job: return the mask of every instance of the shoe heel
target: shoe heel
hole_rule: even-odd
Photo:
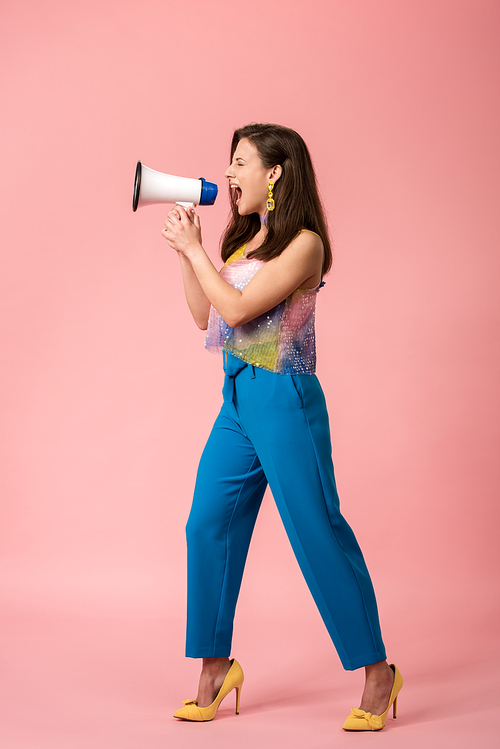
[[[393,719],[396,719],[397,717],[397,701],[398,697],[396,695],[396,697],[393,704]]]
[[[240,699],[241,685],[236,687],[235,686],[236,694],[236,714],[239,714],[240,708]]]

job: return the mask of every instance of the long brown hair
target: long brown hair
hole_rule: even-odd
[[[250,124],[235,130],[232,139],[230,157],[231,163],[239,141],[244,138],[249,139],[256,148],[264,168],[269,169],[280,163],[283,172],[274,187],[275,210],[268,213],[268,231],[264,243],[248,255],[266,261],[280,255],[301,230],[308,229],[318,234],[322,240],[325,254],[323,271],[327,273],[332,263],[332,253],[325,214],[319,194],[313,165],[307,146],[299,134],[293,130],[276,124]],[[224,262],[240,247],[251,240],[261,228],[260,219],[257,213],[243,216],[239,215],[234,191],[230,190],[231,215],[221,240],[221,256]]]

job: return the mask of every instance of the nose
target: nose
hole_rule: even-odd
[[[224,174],[224,177],[229,179],[234,176],[234,170],[232,169],[232,165],[230,165],[227,169]]]

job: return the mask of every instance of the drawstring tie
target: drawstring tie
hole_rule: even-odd
[[[224,399],[229,402],[233,402],[234,398],[234,390],[235,378],[237,374],[247,367],[251,367],[251,377],[255,377],[254,367],[243,360],[223,350],[223,366],[225,374],[224,386],[222,391]]]

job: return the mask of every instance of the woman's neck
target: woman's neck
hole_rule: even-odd
[[[246,245],[245,250],[245,257],[251,252],[255,250],[263,244],[266,238],[268,230],[266,225],[263,224],[257,233]]]

